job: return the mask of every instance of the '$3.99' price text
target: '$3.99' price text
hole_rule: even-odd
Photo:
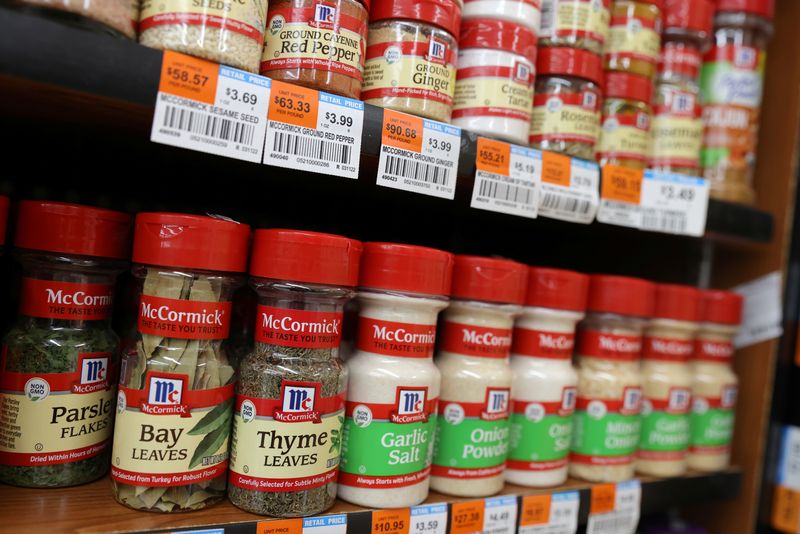
[[[167,75],[174,80],[193,85],[203,87],[208,81],[208,76],[197,74],[191,74],[189,71],[175,67],[168,67],[167,71]]]

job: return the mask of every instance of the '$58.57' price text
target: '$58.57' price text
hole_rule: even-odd
[[[281,108],[291,111],[297,111],[303,113],[310,113],[311,109],[311,103],[300,100],[296,100],[289,98],[278,96],[274,96],[274,103]]]
[[[168,67],[167,71],[167,75],[177,81],[203,87],[208,81],[208,76],[202,75],[197,73],[193,74],[186,70],[175,67]]]

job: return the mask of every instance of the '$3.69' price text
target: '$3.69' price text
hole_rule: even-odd
[[[168,76],[177,81],[203,87],[208,82],[208,77],[197,73],[193,74],[186,70],[175,67],[168,67],[167,72]]]
[[[226,96],[234,101],[240,101],[246,104],[255,105],[257,102],[258,98],[255,93],[243,92],[240,93],[237,89],[233,88],[226,88]]]
[[[295,111],[303,113],[310,113],[311,109],[311,103],[300,100],[296,100],[289,98],[278,96],[274,96],[274,103],[281,108],[291,111]]]

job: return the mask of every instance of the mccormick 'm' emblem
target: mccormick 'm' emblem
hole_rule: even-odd
[[[445,63],[445,58],[447,47],[446,43],[431,37],[429,44],[429,49],[428,54],[426,60],[433,62],[443,64]]]
[[[481,414],[481,419],[488,420],[495,420],[507,418],[509,406],[510,390],[506,388],[502,389],[487,388],[485,407]]]
[[[391,422],[403,424],[428,420],[425,411],[425,406],[427,399],[427,387],[411,388],[398,387],[395,409],[390,415]]]
[[[184,375],[164,373],[148,373],[146,380],[147,396],[147,401],[142,403],[141,408],[142,412],[153,415],[180,415],[187,418],[191,416],[188,405],[184,401],[184,394],[188,389],[187,385],[188,377]]]
[[[313,25],[317,27],[330,28],[334,27],[336,16],[336,7],[332,5],[320,2],[315,5],[315,9]]]
[[[627,415],[640,413],[642,397],[641,389],[637,387],[627,387],[624,391],[622,409],[621,407],[620,413]]]
[[[758,56],[756,50],[748,47],[740,47],[735,50],[734,65],[738,68],[749,69],[753,69],[756,67]]]
[[[273,416],[275,420],[288,423],[305,422],[312,422],[317,423],[321,422],[320,413],[316,408],[317,400],[319,396],[320,384],[311,382],[301,382],[283,381],[281,388],[281,409],[275,409]]]
[[[89,393],[103,389],[109,388],[109,358],[107,354],[103,353],[91,354],[81,355],[79,364],[80,376],[80,382],[73,385],[73,393]]]
[[[516,63],[514,71],[514,78],[515,80],[524,84],[529,84],[531,75],[531,70],[529,66],[523,63]]]
[[[564,387],[562,391],[562,401],[561,406],[559,411],[559,415],[563,416],[571,414],[574,412],[576,405],[577,398],[576,387]]]

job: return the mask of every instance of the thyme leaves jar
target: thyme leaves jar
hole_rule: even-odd
[[[354,294],[362,246],[360,242],[335,235],[289,230],[259,230],[255,232],[250,270],[251,284],[258,294],[254,348],[242,361],[237,392],[231,458],[229,497],[233,504],[249,512],[282,517],[291,517],[318,514],[333,505],[337,491],[336,481],[341,450],[347,372],[339,356],[344,305]]]
[[[52,202],[22,201],[20,205],[15,242],[15,254],[23,268],[19,319],[3,340],[0,404],[0,480],[10,484],[32,487],[61,487],[86,483],[101,477],[108,469],[113,421],[113,406],[119,362],[119,340],[110,325],[115,280],[129,254],[130,216],[116,211]],[[76,420],[71,413],[82,414]]]

